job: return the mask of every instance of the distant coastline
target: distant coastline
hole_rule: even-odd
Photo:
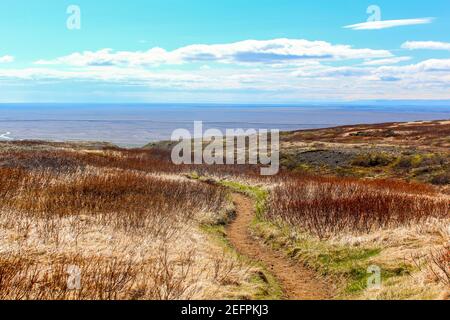
[[[293,131],[307,129],[317,129],[365,123],[370,124],[391,122],[424,121],[450,119],[450,105],[431,106],[426,108],[420,106],[408,107],[399,105],[382,107],[366,105],[333,106],[255,105],[209,105],[181,104],[33,104],[0,104],[0,137],[0,141],[6,141],[10,138],[20,140],[79,141],[103,141],[126,147],[140,147],[152,142],[169,140],[173,130],[180,128],[191,130],[195,121],[204,121],[205,129],[212,128],[222,129],[231,128],[279,129],[283,131]]]

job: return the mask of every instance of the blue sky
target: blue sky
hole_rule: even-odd
[[[407,1],[321,0],[311,1],[279,0],[214,1],[198,0],[153,0],[107,1],[76,0],[72,1],[2,0],[0,4],[0,102],[269,102],[336,101],[382,99],[450,99],[450,0]],[[367,10],[370,5],[377,5],[382,21],[366,21],[376,12]],[[68,21],[80,23],[80,28],[70,29],[66,26]],[[72,4],[81,11],[79,17],[75,11],[66,12]]]

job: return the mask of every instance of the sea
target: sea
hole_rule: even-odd
[[[278,129],[282,131],[322,128],[344,125],[381,123],[388,122],[450,119],[450,105],[385,105],[381,104],[371,105],[358,104],[344,105],[332,104],[277,105],[175,104],[56,104],[52,103],[22,104],[0,104],[0,141],[21,140],[82,141],[96,141],[109,142],[122,147],[140,147],[150,142],[169,140],[174,130],[183,129],[193,131],[194,121],[202,121],[205,130],[215,128],[225,133],[225,129]]]

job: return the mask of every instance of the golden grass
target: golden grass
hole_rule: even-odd
[[[176,171],[157,169],[170,166],[162,160],[146,159],[146,153],[130,151],[58,151],[51,152],[9,152],[0,154],[0,275],[0,299],[221,299],[257,296],[261,288],[251,280],[257,271],[234,256],[226,253],[221,246],[213,243],[200,230],[199,225],[222,220],[228,201],[224,188],[198,183],[163,173]],[[73,288],[70,284],[78,279],[78,269],[80,285]]]
[[[23,142],[0,150],[0,299],[216,299],[260,297],[262,286],[253,280],[258,270],[229,252],[200,231],[200,224],[226,224],[228,203],[226,189],[185,179],[183,175],[195,171],[197,176],[205,175],[242,182],[270,188],[269,201],[260,205],[258,212],[262,214],[266,205],[268,210],[264,216],[270,223],[282,225],[284,232],[270,230],[267,240],[288,248],[289,253],[303,252],[301,257],[314,268],[322,257],[339,260],[335,266],[365,272],[366,263],[377,264],[390,271],[406,264],[411,274],[387,277],[379,291],[359,291],[357,298],[378,299],[430,299],[445,295],[448,286],[449,200],[429,186],[392,180],[365,180],[283,174],[277,177],[261,178],[257,167],[239,166],[173,166],[165,150],[125,150],[111,147],[95,148],[79,148],[63,144],[45,145]],[[69,284],[74,268],[81,271],[80,289],[70,289]],[[361,265],[353,257],[353,253],[379,252],[365,257]]]

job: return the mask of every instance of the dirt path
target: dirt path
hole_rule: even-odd
[[[256,239],[251,236],[249,229],[254,217],[254,202],[249,198],[240,194],[233,194],[233,198],[236,208],[237,216],[233,223],[228,227],[228,237],[231,243],[239,253],[244,255],[256,261],[262,262],[266,267],[279,281],[284,291],[284,298],[292,300],[308,300],[325,299],[330,298],[329,290],[326,284],[315,277],[315,274],[301,265],[289,260],[280,253],[273,250],[266,246]]]

